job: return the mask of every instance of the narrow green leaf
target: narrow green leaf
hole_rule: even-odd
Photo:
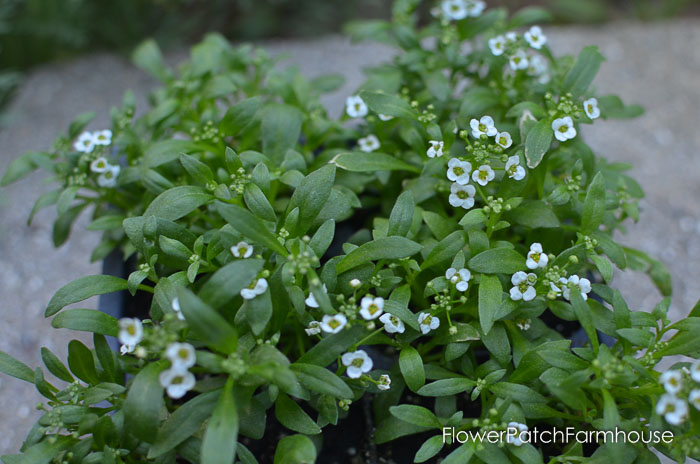
[[[339,154],[331,161],[342,169],[353,172],[399,171],[408,171],[418,173],[421,171],[418,167],[405,162],[391,155],[375,152],[371,153],[357,152]]]
[[[82,301],[93,296],[111,293],[127,289],[128,287],[128,282],[122,278],[106,275],[95,275],[80,278],[66,285],[57,291],[50,301],[45,312],[46,317],[52,316],[66,306],[75,303]]]
[[[417,393],[422,396],[436,397],[449,396],[459,394],[465,392],[469,392],[476,384],[474,381],[469,379],[460,377],[460,378],[441,379],[425,385],[418,390]]]
[[[261,97],[258,96],[240,101],[230,108],[222,119],[219,128],[220,132],[226,136],[233,136],[237,135],[253,121],[261,105]]]
[[[180,161],[187,172],[195,181],[206,186],[209,183],[214,181],[214,176],[209,166],[202,162],[192,156],[182,153],[180,155]]]
[[[478,301],[479,306],[478,310],[480,323],[484,333],[488,333],[491,329],[498,315],[502,302],[502,296],[503,292],[500,280],[496,276],[482,275],[479,286]]]
[[[239,424],[238,421],[238,416],[233,393],[233,378],[229,377],[208,423],[202,440],[201,453],[201,464],[231,464],[235,459]]]
[[[525,155],[528,167],[532,169],[536,168],[540,163],[551,145],[554,134],[551,125],[551,121],[548,119],[541,120],[528,132],[525,144]]]
[[[316,393],[328,395],[341,399],[353,399],[353,392],[342,379],[327,369],[313,364],[295,363],[290,366],[296,374],[299,381],[303,386]]]
[[[306,413],[298,404],[285,394],[280,393],[275,404],[275,415],[281,424],[290,430],[309,435],[313,435],[321,433],[321,429]]]
[[[494,248],[482,252],[470,259],[468,267],[474,272],[489,274],[495,274],[499,273],[508,274],[512,274],[518,271],[525,269],[525,258],[516,251],[508,248]]]
[[[389,225],[387,235],[390,236],[394,235],[403,236],[407,235],[413,222],[415,206],[415,202],[411,191],[405,191],[399,195],[389,217]]]
[[[463,248],[466,242],[466,238],[464,232],[459,230],[453,232],[442,240],[436,245],[433,248],[420,266],[422,271],[433,266],[444,262],[453,259],[456,254]]]
[[[418,115],[417,111],[411,107],[407,101],[397,96],[380,92],[364,91],[359,94],[370,109],[379,114],[401,118],[412,119],[416,119]]]
[[[213,196],[202,188],[197,186],[183,185],[168,190],[162,193],[151,202],[144,213],[144,217],[154,216],[173,221],[182,218],[206,203],[212,200]]]
[[[182,312],[191,330],[207,345],[225,354],[229,354],[235,351],[237,347],[237,332],[225,319],[188,289],[182,288],[178,288],[178,298]]]
[[[294,191],[287,207],[287,212],[291,211],[295,208],[299,208],[299,219],[296,227],[294,231],[290,231],[295,236],[303,235],[310,227],[313,222],[321,211],[328,200],[335,180],[335,165],[326,165],[304,177],[299,185]]]
[[[230,262],[216,271],[202,286],[199,292],[199,297],[208,304],[215,308],[220,308],[230,303],[232,299],[239,295],[241,290],[251,283],[263,267],[264,261],[257,259],[243,259]]]
[[[298,435],[287,436],[281,439],[278,444],[275,452],[273,464],[310,464],[316,462],[317,451],[312,441],[306,435]]]
[[[373,261],[383,259],[399,259],[408,257],[417,253],[422,249],[422,245],[405,238],[396,236],[385,237],[365,243],[348,254],[337,264],[337,272],[340,274],[363,264]]]
[[[261,189],[255,184],[251,182],[246,185],[243,196],[246,205],[251,212],[261,219],[273,222],[277,222],[277,218],[273,208],[269,201]]]
[[[431,411],[424,407],[420,406],[405,404],[395,406],[390,407],[390,413],[395,417],[405,422],[415,425],[426,427],[431,427],[440,428],[441,425],[436,416]]]
[[[425,373],[422,358],[416,349],[409,345],[405,345],[401,350],[399,358],[399,364],[400,370],[408,387],[413,391],[416,392],[425,384]]]
[[[511,211],[508,216],[512,221],[518,224],[533,228],[555,228],[560,226],[559,220],[551,208],[544,201],[538,200],[530,200],[522,203],[516,208]]]
[[[228,205],[217,201],[217,209],[222,217],[239,232],[248,238],[267,247],[271,250],[283,256],[287,256],[288,252],[271,231],[256,217],[248,211],[236,205]]]
[[[593,321],[593,317],[589,307],[586,301],[584,301],[579,291],[573,289],[570,293],[571,303],[577,318],[581,324],[593,346],[594,351],[597,352],[599,347],[598,335]]]
[[[84,344],[77,340],[73,340],[69,342],[68,349],[68,366],[73,374],[80,379],[92,385],[96,385],[99,381],[96,370],[92,353]]]
[[[30,383],[34,383],[34,371],[26,365],[3,351],[0,351],[0,371],[6,374]]]
[[[263,147],[263,151],[268,157],[280,163],[288,150],[294,148],[298,142],[301,130],[303,116],[300,110],[292,106],[281,104],[269,104],[263,109],[261,125]]]
[[[579,54],[574,64],[565,77],[563,84],[563,92],[572,92],[576,98],[586,92],[598,72],[601,65],[605,59],[601,54],[597,46],[586,46]]]
[[[41,350],[41,354],[42,360],[49,371],[50,372],[59,379],[70,383],[74,381],[73,377],[65,366],[56,355],[47,348],[42,346]]]
[[[597,230],[603,220],[606,207],[606,194],[604,180],[602,173],[598,171],[588,188],[584,203],[583,211],[581,221],[581,233],[587,235]]]
[[[118,320],[112,316],[97,310],[89,309],[70,309],[60,313],[54,317],[51,323],[52,327],[57,328],[64,328],[79,331],[83,331],[116,337],[119,331]]]

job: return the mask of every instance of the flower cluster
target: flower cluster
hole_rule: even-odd
[[[656,413],[664,418],[669,424],[678,426],[685,422],[689,416],[689,405],[700,412],[700,360],[696,360],[691,364],[689,369],[679,370],[669,370],[663,373],[659,379],[664,388],[665,392],[659,399],[656,405]]]

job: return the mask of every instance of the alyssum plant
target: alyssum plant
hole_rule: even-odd
[[[136,119],[131,96],[113,113],[111,129],[81,134],[89,119],[79,118],[48,153],[29,153],[12,164],[3,181],[12,182],[37,167],[48,170],[61,186],[38,200],[35,210],[55,203],[59,212],[53,239],[61,245],[80,212],[92,209],[91,229],[105,231],[92,259],[101,259],[116,247],[138,262],[127,280],[105,275],[83,277],[59,290],[46,307],[55,327],[94,332],[94,350],[75,340],[68,345],[68,368],[50,350],[42,349],[44,364],[61,383],[57,385],[5,353],[0,353],[0,371],[34,384],[47,400],[19,455],[3,456],[5,463],[233,463],[305,463],[346,458],[328,455],[329,433],[370,400],[374,434],[368,457],[400,460],[403,436],[419,434],[415,463],[441,456],[443,463],[659,462],[651,447],[683,463],[686,456],[700,457],[700,361],[680,362],[662,374],[654,368],[667,355],[699,355],[700,306],[674,325],[667,319],[668,297],[651,312],[631,311],[618,291],[608,286],[614,266],[647,271],[664,294],[671,292],[664,265],[641,252],[618,245],[611,236],[627,218],[636,219],[640,186],[623,172],[628,167],[596,157],[580,138],[579,126],[601,118],[630,117],[640,113],[613,96],[596,96],[590,85],[604,58],[591,46],[575,57],[553,58],[543,30],[531,23],[547,20],[543,11],[529,8],[512,16],[473,0],[445,0],[434,6],[432,23],[417,26],[418,0],[396,0],[393,21],[352,24],[352,36],[380,40],[401,48],[393,62],[368,70],[368,81],[348,100],[344,117],[330,120],[316,98],[321,91],[335,89],[343,80],[335,75],[309,82],[293,71],[277,71],[264,52],[232,48],[217,36],[208,36],[176,74],[166,67],[153,43],[138,48],[135,60],[164,83],[152,96],[152,109]],[[672,431],[669,442],[528,443],[528,427],[633,432],[648,438],[652,432]],[[63,309],[90,297],[126,289],[151,296],[149,319],[116,319],[94,309]],[[517,429],[502,442],[451,442],[457,432]],[[583,342],[556,329],[569,320],[583,329]],[[104,336],[118,336],[122,352],[111,352]]]

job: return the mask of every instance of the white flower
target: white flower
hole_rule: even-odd
[[[342,314],[336,314],[334,315],[324,315],[321,321],[320,328],[325,332],[334,334],[340,332],[344,328],[347,323],[347,318]]]
[[[185,320],[185,318],[181,311],[181,307],[179,301],[178,297],[174,298],[171,304],[171,307],[176,314],[179,320]]]
[[[488,44],[492,54],[495,56],[502,56],[505,50],[506,40],[503,35],[499,35],[489,40]]]
[[[505,34],[506,41],[514,42],[517,41],[517,33],[513,31],[510,31]]]
[[[379,119],[382,121],[389,121],[393,119],[393,116],[391,116],[383,114],[378,114]]]
[[[389,375],[384,374],[383,373],[378,380],[377,388],[380,390],[385,391],[389,390],[391,385],[391,379]]]
[[[244,241],[240,241],[235,245],[230,248],[230,250],[234,257],[239,258],[248,258],[254,253],[254,248]]]
[[[591,119],[597,119],[601,114],[600,110],[598,106],[598,102],[596,98],[591,98],[583,102],[585,114]]]
[[[527,318],[525,319],[521,319],[516,322],[516,326],[522,330],[525,331],[529,330],[531,326],[531,319]]]
[[[469,12],[467,8],[467,4],[465,0],[444,0],[442,3],[442,10],[444,15],[447,19],[454,20],[460,20],[465,18],[468,16]]]
[[[688,402],[692,405],[699,411],[700,411],[700,389],[695,389],[690,392]]]
[[[190,344],[186,343],[180,343],[176,342],[169,344],[165,351],[166,358],[171,361],[172,368],[178,368],[182,370],[186,370],[191,367],[196,363],[196,355],[194,347]]]
[[[383,312],[384,303],[384,299],[380,297],[373,297],[370,295],[364,297],[361,301],[361,305],[360,314],[365,320],[371,320],[375,319],[380,316]]]
[[[577,134],[573,121],[571,117],[568,116],[563,118],[555,119],[552,124],[552,128],[554,132],[556,139],[562,142],[575,138]]]
[[[656,411],[659,416],[663,415],[666,422],[672,425],[679,425],[684,422],[688,415],[688,406],[685,401],[667,393],[662,395],[656,407]]]
[[[316,335],[321,333],[321,326],[319,322],[317,321],[311,321],[305,331],[308,336],[311,336]]]
[[[465,292],[468,288],[469,284],[468,283],[471,278],[471,274],[469,270],[465,268],[462,268],[458,270],[455,268],[449,268],[446,272],[445,276],[451,283],[455,284],[458,291]]]
[[[362,284],[360,280],[356,278],[354,279],[352,279],[349,283],[350,287],[355,288],[355,289],[360,287]]]
[[[176,368],[170,368],[160,373],[159,378],[160,383],[166,390],[167,395],[171,398],[178,399],[182,397],[195,386],[195,376],[189,371]]]
[[[97,173],[102,173],[107,171],[111,167],[107,160],[103,157],[99,157],[91,162],[90,167],[90,171]]]
[[[674,395],[680,392],[682,388],[682,372],[678,370],[670,370],[663,373],[660,378],[660,383],[662,383],[667,393]]]
[[[471,185],[460,185],[457,183],[453,183],[451,187],[451,192],[449,196],[449,202],[452,207],[461,207],[465,209],[469,209],[474,206],[474,198],[476,191],[475,187]]]
[[[82,132],[73,145],[76,151],[87,153],[91,153],[95,146],[95,142],[93,134],[86,131]]]
[[[495,173],[492,168],[488,165],[482,165],[476,170],[472,173],[472,177],[473,181],[485,187],[489,182],[495,178]]]
[[[561,294],[561,289],[558,287],[552,282],[550,282],[550,291],[549,293],[554,296],[552,298],[554,299],[560,296]]]
[[[320,306],[312,292],[310,292],[308,298],[305,299],[305,304],[310,307],[313,308],[317,308]],[[323,284],[323,291],[327,293],[327,288],[325,284]]]
[[[405,330],[405,325],[400,319],[393,315],[388,313],[384,313],[379,319],[384,325],[384,329],[389,333],[403,333]]]
[[[106,188],[110,188],[116,186],[117,180],[120,170],[120,166],[117,165],[115,166],[110,165],[105,171],[101,173],[97,180],[97,184],[101,187]]]
[[[518,155],[510,156],[505,166],[505,170],[509,178],[516,180],[521,180],[526,176],[526,171],[524,167],[520,166],[520,159]]]
[[[451,158],[448,163],[447,178],[451,181],[455,182],[461,185],[465,185],[468,184],[471,171],[472,167],[468,161],[462,161],[457,158]]]
[[[140,320],[136,318],[123,318],[119,320],[119,326],[118,339],[120,343],[134,347],[143,339],[143,326]]]
[[[500,132],[497,134],[495,139],[497,144],[506,149],[512,146],[512,138],[510,134],[509,133],[504,131],[505,132]]]
[[[422,334],[426,334],[432,330],[434,330],[438,328],[440,324],[440,321],[438,317],[429,314],[424,312],[421,312],[418,317],[418,320]]]
[[[378,138],[375,135],[371,134],[366,137],[358,139],[358,145],[361,151],[369,153],[375,151],[380,147],[380,143]]]
[[[509,62],[510,66],[513,71],[524,70],[528,68],[529,64],[529,60],[527,54],[523,50],[519,50],[510,56]]]
[[[544,74],[548,69],[546,60],[542,56],[538,55],[535,55],[529,58],[528,75],[533,76],[540,76]]]
[[[102,145],[106,146],[111,144],[112,134],[111,130],[101,130],[103,131],[98,131],[92,134],[94,143],[96,145]]]
[[[373,361],[364,350],[356,350],[358,351],[344,353],[341,357],[342,364],[346,366],[347,368],[346,372],[347,376],[354,379],[359,378],[365,373],[369,372],[373,366]]]
[[[493,118],[489,116],[484,116],[479,120],[473,118],[470,122],[470,126],[472,130],[472,134],[474,138],[480,138],[484,134],[490,137],[497,135],[498,131],[495,125]]]
[[[507,427],[506,442],[515,446],[521,446],[526,442],[527,438],[524,434],[529,431],[527,425],[516,422],[509,422]]]
[[[692,379],[696,382],[700,383],[700,359],[694,361],[690,368],[690,374]]]
[[[543,249],[540,243],[531,243],[530,250],[527,255],[526,265],[529,269],[544,268],[547,264],[549,259],[547,255],[543,253]]]
[[[430,148],[427,151],[427,156],[430,158],[440,157],[443,156],[444,141],[437,141],[431,140],[429,143],[431,144]]]
[[[120,354],[123,355],[133,352],[135,348],[135,345],[123,344],[120,348]]]
[[[346,102],[346,111],[349,116],[353,118],[360,118],[365,117],[368,113],[368,108],[362,98],[358,95],[347,97]]]
[[[534,285],[537,280],[537,276],[533,273],[526,273],[522,271],[514,273],[511,279],[513,286],[510,290],[510,296],[512,300],[517,301],[521,300],[526,301],[530,301],[534,299],[536,295],[536,291]]]
[[[532,48],[539,50],[545,45],[547,41],[547,37],[543,34],[542,29],[538,26],[532,26],[529,31],[524,33],[524,38]]]
[[[482,14],[486,7],[486,3],[481,0],[467,0],[467,10],[468,16],[473,17],[478,17]]]
[[[257,296],[262,294],[266,291],[268,287],[268,283],[265,278],[261,278],[253,281],[248,287],[241,290],[240,294],[244,299],[248,300],[253,299]]]
[[[591,290],[591,283],[588,279],[580,277],[576,275],[571,275],[568,279],[564,278],[560,278],[560,283],[562,283],[562,289],[563,295],[565,299],[570,300],[570,291],[569,284],[572,284],[579,288],[581,296],[585,302],[589,296],[587,295]]]

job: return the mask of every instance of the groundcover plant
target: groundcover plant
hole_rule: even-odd
[[[39,199],[34,210],[55,204],[59,213],[54,230],[54,243],[63,244],[77,215],[92,209],[91,229],[105,234],[91,258],[100,260],[116,247],[138,261],[128,280],[106,275],[85,276],[59,289],[46,308],[54,327],[94,332],[94,350],[75,340],[68,345],[68,367],[46,348],[41,358],[58,383],[1,352],[0,371],[32,383],[47,400],[19,455],[3,456],[5,463],[224,463],[239,462],[311,463],[328,444],[323,431],[344,425],[347,414],[368,398],[373,402],[374,441],[386,450],[402,436],[419,434],[415,463],[442,457],[442,463],[659,462],[653,448],[679,461],[700,456],[700,361],[680,362],[663,373],[654,368],[668,355],[699,356],[700,306],[676,324],[667,320],[668,297],[651,312],[630,311],[619,291],[609,286],[614,267],[646,271],[665,296],[671,293],[669,275],[661,263],[640,251],[618,245],[611,235],[628,219],[637,219],[641,187],[623,172],[629,167],[597,157],[581,139],[580,125],[640,113],[614,96],[598,96],[590,86],[603,58],[595,47],[585,47],[577,57],[553,57],[540,23],[548,18],[540,9],[525,9],[512,16],[474,0],[447,0],[433,5],[431,23],[418,27],[418,0],[397,0],[392,22],[355,23],[348,28],[352,37],[387,42],[401,50],[392,62],[368,70],[368,81],[350,97],[339,121],[328,117],[317,95],[338,88],[343,78],[331,75],[308,82],[294,70],[279,71],[263,51],[232,47],[216,35],[193,47],[191,59],[175,72],[165,66],[156,46],[147,42],[136,51],[135,60],[164,84],[151,95],[152,109],[136,118],[132,95],[112,115],[112,128],[85,132],[89,117],[80,117],[48,152],[26,154],[11,165],[2,182],[13,182],[37,167],[49,171],[61,186]],[[93,296],[124,290],[151,296],[149,319],[116,319],[95,309],[63,309]],[[584,432],[552,444],[532,437],[536,429]],[[105,336],[119,337],[120,353],[110,350]],[[582,333],[556,330],[570,320]],[[475,433],[506,432],[493,441]]]

